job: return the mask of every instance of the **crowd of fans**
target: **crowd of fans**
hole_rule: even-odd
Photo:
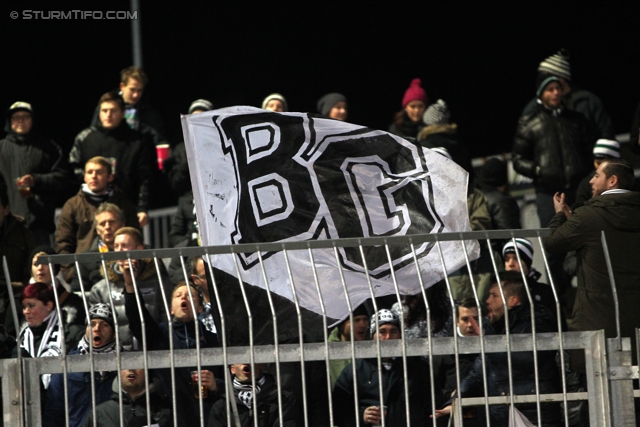
[[[161,118],[142,96],[149,79],[138,66],[123,69],[119,89],[101,95],[91,125],[79,133],[68,156],[37,128],[37,108],[24,101],[14,102],[7,111],[6,138],[0,141],[0,255],[6,257],[11,284],[0,278],[0,313],[3,356],[47,357],[67,354],[105,353],[138,349],[144,333],[150,350],[169,349],[170,337],[175,348],[193,348],[218,346],[217,319],[210,294],[209,265],[198,256],[188,260],[188,277],[184,277],[179,258],[166,268],[150,259],[108,262],[105,270],[98,262],[50,267],[36,262],[39,255],[137,250],[145,248],[140,230],[149,223],[149,206],[156,182],[166,183],[178,197],[178,212],[171,225],[171,247],[198,246],[199,235],[184,143],[174,145],[169,153]],[[548,247],[552,281],[559,299],[533,266],[534,246],[527,240],[482,242],[480,259],[449,277],[450,296],[444,283],[436,284],[421,295],[366,302],[330,332],[329,342],[489,334],[544,332],[605,328],[608,336],[616,336],[611,326],[612,305],[600,267],[603,255],[578,238],[594,220],[584,214],[616,216],[616,223],[608,223],[610,253],[622,256],[640,232],[640,206],[630,165],[621,159],[640,149],[636,124],[630,145],[622,147],[615,139],[611,121],[597,96],[573,85],[568,57],[561,51],[540,62],[534,99],[525,107],[517,127],[511,156],[515,170],[533,181],[540,224],[553,230]],[[401,359],[383,359],[380,371],[376,360],[331,360],[330,373],[336,426],[379,425],[383,416],[388,426],[404,425],[409,404],[411,424],[424,425],[432,415],[440,422],[450,415],[452,398],[483,394],[482,366],[477,355],[463,355],[457,363],[451,357],[410,357],[405,367]],[[472,230],[521,229],[519,204],[509,194],[506,162],[496,158],[488,159],[478,177],[445,100],[430,103],[419,79],[413,79],[388,130],[404,138],[410,138],[454,161],[469,172],[468,213]],[[171,425],[171,373],[161,369],[146,380],[144,370],[122,370],[119,388],[113,372],[75,373],[67,375],[70,426],[93,425],[91,386],[96,394],[98,425],[119,425],[119,394],[122,389],[127,425],[147,425],[146,399],[150,399],[154,425]],[[240,364],[229,366],[237,409],[244,426],[252,424],[253,408],[266,425],[278,425],[281,415],[285,425],[302,425],[301,378],[289,377],[276,385],[271,366]],[[513,393],[530,394],[538,383],[541,393],[561,393],[556,357],[552,351],[538,354],[539,377],[534,377],[532,353],[525,352],[512,359]],[[227,425],[222,366],[204,367],[194,374],[203,390],[204,413],[210,427]],[[199,398],[192,395],[193,368],[175,368],[178,420],[186,426],[199,424]],[[44,426],[64,425],[64,376],[59,374],[42,376]],[[630,284],[640,280],[639,262],[613,264],[627,302],[622,311],[626,328],[640,326],[632,306],[640,297]],[[510,393],[505,353],[487,354],[487,376],[491,394]],[[318,100],[316,113],[331,119],[348,121],[347,97],[331,92]],[[518,405],[518,409],[535,424],[547,426],[562,426],[560,406],[545,402],[540,421],[534,405]],[[311,425],[328,425],[327,394],[318,391],[306,411]],[[571,276],[578,275],[577,302],[588,302],[598,315],[586,322],[582,307],[571,308]],[[326,370],[307,364],[308,383],[317,390],[327,386]],[[261,108],[277,112],[289,111],[285,97],[275,92],[264,99]],[[505,406],[491,406],[489,417],[501,426],[509,414]],[[465,409],[465,418],[482,426],[486,415],[481,408]],[[214,109],[209,100],[197,99],[187,111],[196,114]],[[79,192],[67,200],[58,200],[70,188]],[[133,283],[144,302],[139,314]],[[500,260],[500,277],[495,277],[492,259]],[[90,307],[87,313],[78,292],[86,293]],[[170,299],[170,314],[163,310],[162,295]],[[410,377],[406,402],[403,369]],[[54,210],[63,207],[57,225],[54,221]],[[278,386],[282,393],[283,408],[278,407]],[[480,307],[470,286],[475,283]],[[354,373],[358,405],[354,406]],[[13,292],[17,310],[10,307]],[[592,291],[601,305],[588,297]],[[385,395],[378,395],[380,381]],[[17,328],[13,313],[19,313]]]

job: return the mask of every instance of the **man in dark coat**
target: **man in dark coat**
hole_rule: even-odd
[[[592,123],[592,127],[595,129],[597,138],[606,138],[610,139],[615,137],[615,132],[611,118],[605,110],[601,100],[593,93],[584,89],[576,87],[572,81],[571,69],[569,59],[569,54],[564,48],[558,52],[548,57],[539,64],[538,71],[540,75],[548,76],[552,75],[558,77],[561,81],[566,108],[581,113],[584,117]],[[521,115],[524,116],[533,113],[536,108],[536,99],[532,99],[525,107]]]
[[[28,228],[33,232],[37,244],[51,245],[51,234],[55,230],[54,211],[61,201],[56,198],[68,185],[69,180],[66,161],[59,146],[53,141],[40,135],[34,125],[33,111],[31,105],[25,102],[16,102],[9,109],[5,129],[8,137],[0,141],[0,183],[5,182],[12,211],[24,219]]]
[[[553,215],[553,194],[559,191],[566,193],[569,204],[573,203],[578,184],[582,178],[588,174],[591,162],[591,151],[596,139],[594,138],[587,121],[581,114],[564,107],[561,83],[559,77],[541,75],[537,82],[537,90],[538,104],[534,112],[520,118],[517,129],[512,152],[513,165],[516,172],[533,179],[536,192],[536,200],[541,226],[546,226]]]
[[[201,295],[195,286],[182,282],[175,287],[171,299],[171,313],[173,325],[173,349],[196,349],[196,328],[198,328],[199,344],[201,348],[219,346],[217,335],[207,330],[201,322],[200,315],[203,311]],[[131,332],[138,341],[143,342],[143,327],[140,319],[144,319],[144,324],[148,350],[170,350],[169,325],[167,321],[159,322],[151,316],[147,308],[143,304],[139,312],[133,285],[132,272],[125,269],[123,273],[125,285],[125,310]],[[196,367],[182,367],[175,369],[175,379],[176,385],[175,394],[171,393],[171,398],[177,400],[177,409],[179,418],[184,420],[186,425],[199,425],[200,419],[199,398],[194,397],[191,372]],[[202,367],[200,374],[202,386],[208,389],[208,397],[202,397],[203,403],[203,416],[206,422],[213,403],[218,399],[219,388],[217,378],[222,378],[222,370],[218,367]],[[167,393],[171,388],[171,374],[167,368],[158,372]],[[193,311],[192,304],[197,312]],[[193,296],[193,304],[190,296]]]
[[[352,363],[346,366],[336,382],[333,395],[334,423],[341,427],[356,426],[356,417],[360,418],[360,425],[381,425],[381,419],[384,415],[387,426],[406,426],[406,407],[409,406],[411,425],[424,425],[431,412],[430,376],[428,363],[420,357],[407,357],[407,374],[410,381],[407,385],[409,394],[409,403],[405,399],[405,388],[402,357],[382,359],[382,379],[383,397],[379,393],[379,379],[377,359],[358,359],[355,366],[358,389],[358,407],[354,409],[354,381]],[[400,321],[397,315],[389,310],[383,309],[372,316],[371,323],[372,339],[388,340],[401,338]],[[441,401],[439,393],[436,400],[436,408]],[[375,321],[378,316],[378,331]]]
[[[85,165],[89,160],[97,156],[105,157],[112,165],[115,186],[120,188],[129,199],[135,204],[140,227],[144,227],[148,223],[149,183],[152,171],[155,167],[154,154],[154,148],[149,138],[137,131],[130,128],[125,121],[125,112],[122,99],[117,94],[107,93],[100,98],[100,123],[83,130],[76,138],[68,159],[74,171],[76,179],[80,182],[84,180]]]
[[[171,402],[163,392],[160,381],[156,378],[149,378],[149,391],[145,390],[145,371],[141,369],[127,369],[121,371],[122,408],[119,404],[119,387],[117,381],[113,381],[113,394],[111,399],[96,406],[96,418],[98,427],[120,427],[120,415],[122,411],[124,427],[142,427],[148,425],[146,399],[149,398],[151,414],[151,425],[159,427],[173,427],[173,418],[171,408]],[[93,412],[90,411],[84,423],[84,427],[93,427]],[[184,425],[178,419],[179,426]]]
[[[286,427],[295,427],[303,424],[302,417],[294,395],[288,390],[281,388],[282,418],[280,421],[278,399],[278,385],[272,375],[264,372],[265,364],[254,364],[254,369],[248,364],[235,364],[231,366],[233,394],[235,401],[230,404],[236,404],[241,427],[250,427],[254,425],[254,413],[258,419],[258,427],[279,427],[282,420],[282,425]],[[227,427],[227,407],[226,400],[222,394],[213,405],[209,419],[208,427]],[[255,390],[252,384],[252,377],[255,378]],[[257,404],[254,412],[254,396]]]
[[[507,305],[503,303],[499,285],[496,281],[491,288],[486,304],[490,324],[483,324],[486,334],[505,334],[507,321],[510,334],[531,334],[534,321],[536,333],[549,332],[557,332],[557,323],[554,316],[544,305],[534,302],[534,320],[531,315],[531,306],[528,300],[521,273],[512,271],[502,273],[500,281]],[[541,394],[560,392],[560,387],[557,382],[558,370],[555,360],[555,351],[541,351],[537,353],[538,369],[538,376],[535,375],[533,352],[512,352],[510,356],[513,387],[511,392],[509,383],[508,358],[508,353],[486,353],[488,388],[490,395],[530,395],[535,393],[537,383]],[[559,426],[560,420],[559,404],[555,403],[541,403],[541,421],[539,425],[536,404],[519,404],[515,406],[532,422],[543,427],[552,427]],[[483,387],[482,360],[478,355],[470,372],[461,382],[461,388],[458,395],[462,397],[482,396],[484,392]],[[509,412],[507,405],[494,405],[490,407],[491,425],[507,425]],[[437,410],[436,416],[449,414],[452,406],[448,406],[443,410]]]
[[[91,159],[85,164],[84,183],[78,193],[67,201],[64,205],[60,215],[56,232],[56,240],[55,249],[57,253],[62,254],[82,253],[88,251],[93,241],[97,236],[96,229],[95,212],[102,203],[112,203],[118,206],[125,214],[125,225],[136,228],[139,226],[136,209],[132,202],[118,189],[112,185],[114,178],[111,165],[106,158],[98,156]],[[62,270],[64,278],[68,283],[70,281],[74,270],[72,265],[63,265]]]
[[[640,325],[640,286],[640,252],[637,247],[640,236],[640,193],[631,191],[634,181],[633,170],[629,164],[619,159],[607,159],[599,165],[591,182],[593,197],[582,206],[569,210],[563,194],[556,194],[554,198],[556,214],[549,225],[553,233],[544,242],[546,251],[556,254],[576,250],[578,259],[578,287],[570,330],[580,331],[605,329],[606,338],[617,336],[613,295],[601,239],[601,232],[604,231],[616,285],[619,303],[621,332],[623,337],[634,337],[634,328]]]
[[[32,234],[26,227],[23,221],[12,214],[6,189],[4,185],[0,184],[0,261],[6,256],[11,283],[16,297],[16,303],[19,304],[19,296],[24,286],[28,284],[31,273],[31,261],[30,254],[35,246],[35,242]],[[15,336],[17,327],[14,323],[6,279],[4,274],[0,274],[0,321],[4,326],[8,335]]]

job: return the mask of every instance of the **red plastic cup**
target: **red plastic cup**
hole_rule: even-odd
[[[164,160],[166,160],[169,156],[169,151],[170,147],[169,144],[161,144],[156,146],[157,158],[158,164],[158,168],[159,170],[163,170],[163,166]]]

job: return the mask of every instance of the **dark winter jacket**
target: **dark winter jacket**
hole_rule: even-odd
[[[475,172],[472,165],[472,160],[468,150],[458,139],[457,124],[454,123],[450,124],[435,124],[423,127],[418,136],[418,140],[420,144],[428,148],[443,147],[448,151],[454,162],[465,169],[470,175],[469,183],[474,183]]]
[[[137,126],[134,128],[150,139],[154,145],[165,144],[169,143],[163,138],[166,134],[163,120],[157,110],[147,103],[145,96],[136,103],[135,107],[125,102],[125,111],[131,108],[136,108]],[[99,115],[99,104],[94,111],[91,126],[100,126]]]
[[[150,139],[139,132],[130,129],[124,119],[117,128],[107,130],[100,125],[95,125],[80,132],[76,138],[69,156],[69,161],[78,183],[83,182],[84,166],[88,160],[96,156],[102,156],[115,162],[115,179],[114,184],[121,189],[128,198],[134,202],[138,212],[146,212],[148,205],[148,190],[150,177],[155,165],[155,157],[154,148]]]
[[[358,387],[358,402],[357,415],[354,411],[354,397],[352,363],[346,366],[339,377],[334,387],[333,400],[334,417],[335,424],[341,427],[356,426],[355,416],[359,417],[361,426],[366,425],[363,418],[364,410],[371,406],[380,406],[379,383],[377,360],[373,359],[357,359],[356,364],[356,375]],[[410,380],[408,385],[410,414],[411,425],[423,425],[428,420],[431,413],[431,402],[429,364],[419,357],[408,357],[407,362],[407,372]],[[406,412],[405,389],[403,377],[403,365],[402,358],[394,358],[391,369],[382,368],[383,380],[383,401],[382,405],[387,406],[386,426],[406,426]],[[436,399],[436,408],[440,405],[442,400],[439,393]]]
[[[186,425],[198,425],[200,419],[199,400],[194,398],[190,373],[195,367],[175,368],[176,393],[178,418],[184,420]],[[217,334],[207,331],[200,321],[183,323],[174,319],[172,324],[173,328],[173,341],[174,349],[191,349],[196,348],[196,341],[195,326],[199,327],[200,346],[204,348],[219,347]],[[142,313],[145,323],[145,328],[148,350],[170,350],[169,331],[168,321],[159,322],[151,316],[147,308],[143,306]],[[124,292],[126,314],[131,332],[138,341],[142,342],[142,326],[135,295]],[[168,369],[162,369],[158,373],[167,394],[171,395],[171,375]],[[203,399],[205,425],[212,405],[218,397],[215,393],[210,393],[208,398]],[[220,367],[202,367],[203,370],[211,370],[217,380],[223,378],[223,372]],[[218,382],[219,390],[225,386]]]
[[[511,370],[514,395],[528,395],[535,394],[536,386],[536,379],[533,352],[511,352]],[[491,395],[510,395],[509,383],[508,358],[507,353],[486,353],[488,389]],[[537,355],[538,365],[538,375],[537,379],[540,393],[556,393],[561,391],[558,381],[559,372],[555,360],[555,351],[539,351]],[[531,306],[527,303],[508,309],[509,326],[510,334],[530,334],[532,330]],[[460,396],[465,397],[483,395],[482,359],[479,355],[475,361],[472,369],[461,383]],[[542,305],[534,304],[536,333],[551,332],[557,332],[557,322],[551,312]],[[559,421],[560,417],[559,407],[557,403],[543,403],[541,406],[542,424],[553,424]],[[508,408],[504,405],[495,405],[490,408],[492,425],[507,425],[508,415]],[[538,426],[536,404],[520,404],[515,406],[531,421]],[[491,334],[505,334],[506,328],[504,317],[493,324],[486,324],[484,333]]]
[[[87,372],[67,373],[69,413],[69,427],[80,427],[92,406],[91,379],[91,373]],[[53,374],[47,391],[43,420],[43,427],[63,427],[65,423],[64,384],[63,374]],[[116,372],[104,372],[102,376],[100,372],[94,372],[96,405],[109,400],[112,392],[112,383],[116,376]],[[77,348],[67,354],[81,354]]]
[[[163,170],[167,177],[169,184],[175,193],[182,195],[192,190],[185,144],[184,141],[172,149],[170,157],[165,160]]]
[[[483,185],[481,190],[487,203],[487,207],[491,216],[491,229],[521,229],[520,218],[520,210],[516,200],[512,197],[493,186]]]
[[[615,132],[611,118],[605,110],[601,100],[593,93],[583,89],[573,87],[571,92],[563,98],[566,108],[582,114],[585,118],[591,122],[591,127],[595,130],[594,135],[595,139],[603,138],[606,139],[615,139]],[[535,112],[537,105],[537,99],[532,99],[525,107],[521,115],[524,116]]]
[[[94,200],[80,189],[78,194],[66,201],[62,209],[57,226],[55,247],[56,253],[63,254],[83,253],[88,250],[97,235],[94,220],[95,213],[101,203]],[[125,216],[125,226],[139,228],[139,224],[135,205],[119,190],[114,190],[114,194],[104,201],[116,205],[121,208]],[[68,264],[62,266],[62,273],[66,281],[70,280],[73,274],[74,265]]]
[[[125,312],[124,279],[116,261],[106,263],[110,289],[105,278],[92,287],[89,299],[89,304],[103,303],[110,304],[109,292],[113,300],[113,308],[117,316],[119,333],[121,343],[126,349],[133,344],[133,336],[128,323],[128,317]],[[155,319],[167,319],[161,292],[165,293],[169,302],[173,286],[169,279],[163,264],[160,261],[163,288],[161,288],[153,259],[139,260],[144,264],[136,280],[137,285],[145,305]],[[102,274],[102,268],[98,269]]]
[[[544,241],[545,249],[551,254],[561,254],[573,250],[577,250],[578,266],[578,287],[573,312],[573,318],[570,329],[580,331],[604,329],[607,338],[616,337],[615,311],[612,291],[601,241],[601,232],[604,230],[616,285],[620,312],[620,323],[623,337],[634,337],[634,328],[640,325],[640,252],[637,247],[640,240],[640,192],[630,192],[623,194],[605,194],[593,198],[575,210],[568,219],[563,213],[556,214],[549,225],[553,233]]]
[[[257,407],[258,427],[280,427],[280,421],[278,403],[278,387],[273,377],[270,374],[264,373],[265,382],[257,396]],[[282,406],[283,415],[281,424],[285,427],[294,427],[303,425],[302,415],[298,409],[295,396],[289,391],[281,388]],[[213,405],[209,419],[208,427],[223,427],[227,426],[227,418],[226,401],[225,397],[221,395],[217,401]],[[254,426],[254,411],[250,409],[238,399],[238,390],[234,390],[234,396],[236,403],[241,427],[249,427]]]
[[[0,225],[0,258],[6,255],[9,274],[12,282],[20,282],[24,285],[28,284],[31,274],[31,262],[30,255],[34,248],[35,244],[33,236],[29,230],[25,227],[25,223],[10,213],[4,219]],[[0,284],[6,291],[6,283],[4,273],[0,277]]]
[[[10,131],[5,139],[0,140],[0,183],[4,181],[8,191],[9,203],[13,213],[24,218],[29,230],[45,230],[52,233],[55,229],[54,218],[54,209],[63,202],[58,197],[69,185],[68,165],[61,149],[56,143],[32,131],[28,135],[22,136]],[[31,194],[27,199],[21,196],[15,184],[16,178],[21,177],[30,173],[34,179],[34,185],[31,189]]]
[[[588,200],[592,198],[593,195],[591,186],[590,181],[595,174],[595,170],[594,170],[582,179],[578,186],[576,193],[575,204],[582,204]]]
[[[514,142],[512,156],[514,169],[519,173],[534,180],[536,191],[552,195],[558,192],[566,192],[571,202],[574,198],[576,189],[580,181],[592,168],[592,150],[595,140],[589,129],[589,125],[585,118],[580,114],[568,109],[562,109],[558,115],[539,104],[536,112],[520,118]]]
[[[31,253],[35,245],[33,234],[26,227],[23,221],[15,217],[13,214],[9,213],[2,221],[0,225],[0,261],[6,256],[10,279],[12,283],[17,286],[13,289],[14,294],[18,294],[22,287],[27,284],[31,275]],[[15,324],[13,318],[8,289],[4,274],[0,274],[0,321],[5,327],[6,332],[12,336],[16,336],[16,332],[19,330]],[[16,310],[19,310],[19,299],[16,303]]]
[[[406,138],[412,138],[416,139],[418,135],[422,129],[425,125],[422,121],[417,122],[413,122],[403,110],[401,123],[394,123],[389,126],[388,132],[401,137]]]
[[[147,409],[146,404],[148,395],[151,396],[150,402],[151,416],[151,425],[161,427],[173,427],[173,418],[171,408],[171,402],[167,396],[161,391],[161,386],[158,380],[150,380],[149,389],[148,393],[144,393],[132,400],[126,391],[122,390],[122,412],[119,404],[119,389],[117,381],[113,381],[112,389],[113,393],[111,399],[96,406],[96,418],[98,427],[120,427],[120,411],[123,415],[123,419],[124,427],[141,427],[147,425]],[[84,422],[84,427],[93,427],[93,413],[90,411]],[[181,421],[178,420],[179,426]]]
[[[188,193],[178,199],[178,211],[172,220],[169,238],[171,247],[197,246],[198,237],[198,228],[196,222],[196,217],[193,194],[190,190]]]

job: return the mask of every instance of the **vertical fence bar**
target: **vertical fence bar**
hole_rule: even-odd
[[[405,404],[407,426],[410,426],[410,415],[408,381],[407,365],[406,344],[405,332],[406,326],[405,324],[404,313],[402,309],[402,302],[400,296],[399,289],[395,273],[395,269],[393,265],[393,260],[391,256],[388,244],[385,244],[385,248],[388,262],[391,268],[390,267],[391,276],[395,292],[397,298],[397,302],[401,308],[400,312],[402,313],[400,317],[401,327],[401,343],[402,353],[403,375],[405,399],[406,405]],[[384,427],[386,424],[383,406],[381,406],[381,412]],[[429,382],[433,382],[433,377],[431,377]]]
[[[527,278],[524,272],[522,260],[520,255],[520,251],[516,249],[515,254],[519,265],[524,287],[530,307],[531,323],[531,332],[533,352],[534,370],[534,379],[536,399],[536,405],[538,424],[540,424],[542,419],[541,416],[540,395],[539,382],[539,371],[537,347],[536,329],[534,300],[531,295],[528,283]],[[517,248],[515,238],[511,238],[515,248]],[[505,317],[508,312],[508,307],[505,307]]]
[[[308,250],[310,260],[312,267],[312,271],[322,313],[323,327],[324,350],[326,374],[327,376],[328,404],[330,426],[334,426],[331,383],[330,370],[329,348],[328,339],[328,330],[327,319],[324,301],[321,290],[314,258],[313,252],[310,247]],[[282,426],[282,416],[281,409],[279,406],[281,425]],[[353,337],[353,326],[351,326],[352,334]]]
[[[291,268],[289,261],[287,250],[283,248],[282,252],[286,267],[292,292],[293,300],[296,310],[298,325],[298,329],[300,349],[301,377],[302,383],[303,410],[304,412],[304,423],[305,427],[308,427],[309,423],[308,416],[308,406],[306,382],[306,374],[304,352],[304,338],[302,324],[302,318],[296,290]]]
[[[422,297],[425,304],[426,312],[427,331],[428,349],[429,370],[430,378],[434,379],[433,360],[433,352],[431,313],[431,309],[427,297],[422,274],[419,266],[414,244],[410,245],[418,279],[420,285]],[[436,427],[437,423],[436,415],[435,385],[433,379],[430,383],[431,404],[432,422],[433,426]],[[444,272],[445,276],[446,272]]]
[[[18,406],[20,413],[18,420],[22,426],[26,413],[21,413],[25,407],[22,389],[23,380],[22,375],[22,355],[20,349],[20,344],[16,339],[18,370],[17,383],[20,387],[15,389],[17,392],[17,396],[13,397],[13,393],[2,394],[5,396],[11,396],[10,398],[13,406]],[[19,325],[18,316],[16,310],[16,305],[10,278],[6,256],[2,257],[4,275],[6,283],[10,306],[6,309],[11,310],[16,332],[19,332]]]
[[[360,418],[358,413],[359,403],[359,399],[357,379],[355,348],[355,343],[353,323],[353,310],[347,288],[343,270],[340,261],[337,247],[334,244],[334,254],[339,273],[344,294],[349,313],[350,325],[350,347],[352,364],[351,362],[353,380],[354,400],[354,405],[356,416],[355,418],[356,422],[356,427],[360,427]],[[374,310],[377,312],[375,299],[373,299]]]
[[[449,300],[452,312],[452,320],[455,325],[456,311],[451,284],[448,277],[444,258],[441,247],[441,242],[437,239],[436,245],[444,278],[446,284],[449,297]],[[453,338],[454,340],[454,358],[456,373],[456,385],[459,397],[460,389],[460,375],[459,352],[459,348],[458,335],[455,331],[455,326],[454,328]],[[462,405],[454,405],[455,413],[449,415],[454,419],[454,423],[461,423],[462,417]],[[471,268],[468,266],[470,277],[472,276]],[[473,280],[472,285],[473,287]]]
[[[235,252],[232,251],[233,260],[236,273],[248,316],[249,335],[250,355],[250,359],[251,373],[255,372],[255,358],[253,328],[253,317],[252,313],[245,290],[238,264],[237,257],[235,256]],[[254,427],[258,427],[257,411],[253,411],[253,417]],[[255,376],[251,376],[252,388],[255,392],[256,387]],[[253,407],[257,408],[256,399],[256,393],[253,393]],[[236,423],[239,427],[239,419],[237,415],[237,408],[234,413],[234,417],[236,418]],[[232,400],[232,405],[236,405],[235,399]],[[258,252],[259,248],[257,248]]]
[[[228,360],[226,333],[226,321],[222,307],[219,290],[216,282],[208,249],[204,247],[205,253],[203,257],[203,262],[206,258],[209,273],[209,277],[214,294],[217,308],[220,318],[220,329],[223,357],[223,366],[225,389],[225,410],[227,414],[227,423],[228,427],[231,427],[231,417],[229,412],[230,406],[233,406],[233,415],[236,425],[239,425],[239,420],[235,403],[230,405],[230,397],[233,396],[233,389],[230,376]]]
[[[259,263],[265,286],[267,296],[272,316],[274,340],[274,351],[276,371],[276,383],[278,386],[277,390],[278,402],[278,411],[280,426],[283,426],[282,392],[281,371],[279,356],[279,338],[277,324],[277,314],[274,305],[269,282],[267,278],[266,271],[261,252],[257,251]]]
[[[164,291],[165,288],[158,259],[154,252],[154,256],[153,258],[159,284],[159,289],[161,293],[163,305],[164,305],[165,315],[168,320],[168,333],[170,357],[170,367],[171,391],[172,399],[171,399],[173,423],[174,427],[178,425],[177,410],[176,388],[175,369],[175,361],[173,327],[173,323],[171,319],[170,306],[166,293]]]
[[[559,354],[561,367],[560,371],[561,375],[563,398],[563,411],[565,426],[569,426],[569,424],[567,390],[566,375],[566,371],[562,325],[562,313],[559,299],[555,285],[544,249],[541,252],[545,268],[554,297],[556,310],[558,333],[558,338]],[[538,241],[541,248],[544,248],[541,237],[538,235]]]

